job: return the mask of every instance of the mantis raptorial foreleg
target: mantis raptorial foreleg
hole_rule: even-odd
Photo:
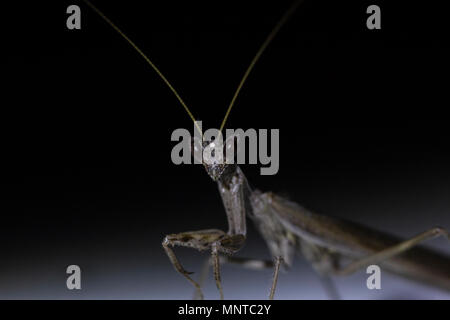
[[[203,299],[203,294],[202,294],[200,285],[194,280],[190,277],[191,272],[186,271],[182,266],[178,260],[174,252],[170,247],[175,245],[170,241],[166,239],[165,239],[162,244],[165,251],[169,258],[169,259],[176,270],[186,278],[196,289],[197,294],[200,296],[200,299]]]
[[[372,264],[380,263],[388,259],[400,254],[429,239],[435,238],[441,236],[446,236],[450,241],[449,232],[444,229],[439,227],[435,227],[419,234],[407,240],[401,242],[396,245],[389,247],[378,252],[363,258],[359,260],[355,261],[344,267],[338,267],[332,272],[337,275],[347,275],[355,272],[362,268]]]
[[[186,271],[178,260],[172,248],[175,246],[179,246],[190,247],[202,251],[210,249],[211,251],[211,258],[213,262],[214,272],[217,287],[220,293],[221,300],[223,297],[223,293],[220,279],[219,256],[219,252],[227,254],[232,254],[240,248],[246,237],[242,235],[230,235],[221,230],[215,229],[206,229],[208,230],[203,230],[167,235],[164,239],[162,245],[175,269],[189,281],[196,289],[200,298],[202,299],[203,295],[201,291],[201,286],[194,280],[190,276],[191,272]]]

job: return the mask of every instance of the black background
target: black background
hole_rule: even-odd
[[[224,211],[216,187],[200,166],[174,166],[170,158],[172,130],[179,128],[193,129],[192,122],[172,94],[147,64],[118,34],[81,1],[52,1],[43,3],[17,3],[2,8],[2,85],[0,210],[1,298],[181,298],[189,297],[190,287],[173,271],[159,244],[165,234],[203,228],[227,228]],[[418,4],[410,1],[382,2],[305,1],[265,52],[247,81],[227,122],[226,128],[280,128],[280,172],[274,176],[259,176],[259,166],[249,165],[243,167],[251,183],[261,189],[279,192],[320,213],[342,216],[408,237],[437,224],[450,228],[450,183],[448,137],[448,27],[444,9],[437,1]],[[199,1],[94,1],[96,5],[144,51],[168,78],[206,129],[219,126],[239,80],[264,39],[291,3],[287,2]],[[66,265],[80,264],[87,288],[76,294],[65,289]],[[71,4],[81,5],[82,30],[67,30],[65,9]],[[367,5],[378,4],[382,11],[382,30],[366,29]],[[260,238],[250,226],[247,255],[269,257]],[[179,250],[191,270],[203,259],[189,250]],[[393,290],[384,297],[407,298],[410,292]],[[435,246],[448,250],[445,242],[436,240]],[[434,292],[417,295],[421,298],[434,298]],[[305,292],[306,298],[322,297]],[[237,298],[253,297],[242,292]],[[294,292],[284,298],[297,298]],[[245,273],[253,284],[252,273]],[[237,278],[240,269],[232,269]]]

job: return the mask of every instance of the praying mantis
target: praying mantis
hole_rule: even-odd
[[[189,247],[202,251],[209,251],[211,255],[208,265],[212,264],[215,282],[222,300],[224,296],[221,280],[220,267],[222,263],[235,263],[256,269],[273,268],[273,276],[268,299],[274,299],[280,269],[292,267],[295,254],[299,252],[313,267],[318,274],[328,281],[328,277],[348,275],[372,264],[379,264],[385,270],[439,287],[450,290],[450,258],[446,255],[415,246],[426,240],[442,236],[449,238],[449,232],[443,228],[435,227],[427,230],[406,240],[348,221],[311,212],[294,202],[270,192],[264,192],[252,187],[240,167],[236,164],[203,162],[206,172],[217,184],[228,220],[228,230],[210,229],[177,233],[165,236],[162,243],[163,248],[175,269],[195,287],[197,297],[203,298],[201,282],[193,279],[190,272],[186,271],[176,256],[174,250],[175,246]],[[247,219],[251,220],[267,244],[273,260],[269,261],[233,257],[243,246],[246,240]],[[294,14],[301,1],[295,1],[267,37],[248,67],[233,97],[220,127],[222,131],[232,108],[244,84],[259,58],[269,44],[289,18]],[[189,116],[196,123],[192,113],[178,93],[152,61],[118,28],[106,16],[87,0],[83,1],[96,12],[130,44],[147,62],[174,94]],[[208,147],[214,141],[206,141],[192,147],[203,149]],[[338,297],[331,284],[328,288],[331,297]],[[226,141],[225,148],[234,142]]]

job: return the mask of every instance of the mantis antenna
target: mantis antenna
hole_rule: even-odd
[[[118,27],[97,8],[91,2],[87,0],[82,0],[91,8],[103,19],[114,29],[134,48],[146,61],[154,70],[158,75],[165,83],[174,94],[185,110],[194,123],[201,136],[202,132],[193,115],[189,109],[184,101],[175,89],[167,79],[151,60],[146,56],[138,46],[121,31]]]
[[[283,16],[274,28],[270,33],[257,52],[243,76],[235,92],[221,124],[219,132],[221,132],[228,118],[235,101],[254,66],[264,51],[276,35],[281,28],[294,12],[302,0],[297,0]],[[96,7],[88,0],[82,0],[91,8],[126,40],[146,61],[154,70],[165,83],[173,93],[181,104],[192,120],[200,134],[202,135],[202,132],[189,108],[175,89],[167,79],[151,60],[147,57],[137,45],[130,39],[108,18]]]
[[[243,86],[254,66],[264,51],[276,35],[281,28],[295,11],[298,6],[303,0],[296,0],[289,9],[283,16],[267,37],[261,46],[252,60],[249,66],[245,72],[235,92],[229,105],[224,118],[219,129],[220,133],[224,127],[233,106]]]

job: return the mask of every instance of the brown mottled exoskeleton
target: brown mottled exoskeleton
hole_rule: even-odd
[[[386,270],[445,289],[450,291],[450,258],[443,254],[415,246],[425,240],[443,235],[449,238],[449,233],[442,228],[436,227],[403,241],[395,237],[352,222],[313,213],[293,202],[269,192],[265,193],[251,188],[241,169],[236,164],[204,163],[205,169],[209,175],[218,185],[228,219],[228,231],[209,229],[167,235],[164,239],[162,245],[175,269],[195,286],[198,297],[202,298],[201,287],[180,264],[173,250],[173,246],[181,246],[210,251],[215,280],[222,299],[223,295],[220,277],[220,263],[227,262],[237,263],[254,268],[275,268],[269,297],[273,299],[280,266],[291,267],[295,252],[301,252],[319,274],[326,280],[329,275],[346,275],[372,264],[379,264]],[[252,220],[267,244],[274,261],[261,261],[253,259],[236,258],[230,257],[243,247],[246,237],[246,217]],[[222,131],[230,111],[248,75],[264,50],[282,26],[293,13],[301,1],[296,1],[280,20],[264,42],[247,69],[232,99],[220,129]],[[159,70],[138,47],[107,18],[87,0],[83,0],[138,51],[157,73],[175,95],[195,123],[195,119],[179,95]],[[337,296],[330,282],[326,281],[331,295]],[[205,143],[200,148],[207,147],[209,143]],[[345,260],[350,262],[344,265]]]

